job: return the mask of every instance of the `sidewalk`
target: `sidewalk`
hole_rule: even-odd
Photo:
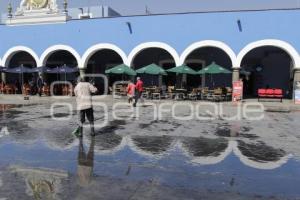
[[[24,100],[24,96],[22,95],[5,95],[1,94],[0,97],[0,104],[25,104],[23,105],[30,104],[47,104],[56,102],[60,101],[61,102],[75,102],[75,97],[65,96],[67,97],[60,96],[54,97],[44,96],[40,97],[36,95],[34,96],[29,96],[29,100]],[[267,100],[269,101],[262,101],[258,102],[258,100],[256,99],[247,99],[242,101],[242,103],[259,103],[263,104],[265,108],[265,111],[270,112],[283,112],[300,111],[300,105],[298,105],[294,104],[293,100],[285,99],[281,102],[275,100],[273,101]],[[106,102],[119,101],[123,101],[123,99],[115,99],[110,95],[106,96],[102,96],[100,100]],[[236,104],[237,103],[227,102],[223,102],[224,105],[231,106],[235,106]],[[168,101],[169,100],[162,100],[158,101],[156,101],[158,100],[152,101],[156,103]],[[97,98],[100,96],[95,96],[92,98]],[[151,102],[151,100],[147,100],[146,102]],[[173,102],[177,102],[178,101],[170,100]],[[193,101],[193,103],[197,103],[197,101]],[[124,98],[124,102],[126,101]]]
[[[269,99],[265,101],[263,100],[258,102],[263,104],[265,108],[265,111],[272,112],[287,112],[296,111],[300,111],[300,105],[296,105],[293,100],[289,99],[283,99],[283,102],[276,100]],[[247,99],[242,101],[245,103],[252,102],[254,103],[256,103],[259,101],[256,99]]]

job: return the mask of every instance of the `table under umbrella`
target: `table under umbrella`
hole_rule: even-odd
[[[197,75],[197,72],[188,66],[186,65],[180,65],[182,66],[178,66],[167,70],[165,71],[178,74],[182,74],[182,75],[186,74],[193,75]],[[182,84],[181,82],[181,86],[182,88]]]
[[[52,68],[44,66],[37,68],[37,71],[41,73],[56,74],[57,74],[58,77],[58,74],[65,74],[65,82],[66,80],[66,75],[70,73],[74,73],[79,71],[78,67],[72,67],[65,65],[59,67],[59,66]]]
[[[38,72],[37,68],[32,68],[26,67],[22,65],[18,67],[6,67],[2,69],[2,72],[9,73],[20,74],[22,78],[21,77],[22,81],[22,86],[23,84],[23,74],[26,73],[34,73]]]

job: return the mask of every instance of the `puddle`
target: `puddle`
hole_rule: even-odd
[[[15,107],[15,105],[5,104],[0,104],[0,113],[3,112],[4,112],[10,109]]]
[[[84,129],[85,133],[82,140],[75,138],[71,133],[77,122],[63,126],[47,125],[41,124],[34,129],[25,123],[27,121],[12,121],[13,125],[9,127],[10,135],[0,138],[0,199],[20,199],[24,200],[59,199],[168,199],[172,200],[187,199],[265,199],[299,199],[300,195],[300,162],[292,157],[284,150],[257,140],[257,136],[251,134],[252,127],[224,124],[220,124],[215,132],[199,130],[208,134],[204,137],[170,136],[171,135],[154,136],[138,134],[136,130],[131,130],[135,135],[119,135],[118,130],[124,129],[129,121],[119,120],[111,121],[108,126],[96,131],[97,135],[93,140],[89,135],[89,128]],[[176,122],[162,121],[151,121],[147,123],[140,124],[140,128],[149,128],[160,123],[175,127],[183,126]],[[1,126],[6,125],[5,120],[11,110],[6,110],[0,122]],[[24,114],[11,112],[11,116]],[[251,139],[244,142],[243,138]],[[232,138],[233,133],[239,133]]]
[[[180,196],[182,200],[186,198],[199,199],[203,194],[210,198],[218,199],[222,197],[244,199],[253,199],[259,195],[263,199],[271,199],[272,195],[278,199],[287,198],[293,199],[300,196],[300,191],[298,190],[300,171],[300,163],[287,156],[283,150],[268,146],[263,143],[246,143],[242,141],[230,141],[224,138],[211,139],[202,137],[140,136],[129,136],[123,137],[113,133],[105,133],[94,138],[86,137],[81,140],[71,137],[49,135],[45,138],[37,140],[29,146],[24,144],[18,144],[8,141],[0,144],[0,178],[3,184],[0,188],[0,197],[15,199],[20,196],[24,199],[69,199],[83,197],[83,193],[91,196],[84,199],[102,198],[105,193],[107,199],[115,199],[115,190],[126,189],[124,198],[120,196],[116,199],[125,199],[139,190],[138,194],[143,195],[138,186],[156,188],[154,192],[149,193],[150,197],[162,194],[163,199],[172,199],[173,195]],[[163,193],[167,190],[171,193]]]
[[[123,129],[122,125],[123,126],[126,125],[126,121],[124,120],[112,120],[114,121],[110,121],[107,126],[106,126],[102,128],[98,131],[96,131],[97,136],[98,135],[101,135],[109,133],[113,133],[114,131]]]

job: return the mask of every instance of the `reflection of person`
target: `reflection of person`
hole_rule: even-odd
[[[135,91],[135,86],[129,79],[129,82],[127,88],[128,103],[130,104],[133,100],[134,95]]]
[[[137,77],[137,82],[135,86],[135,101],[133,105],[135,108],[136,106],[136,105],[139,99],[141,98],[143,90],[143,81],[139,78],[141,77]]]
[[[78,162],[77,174],[78,176],[79,185],[83,187],[88,186],[91,181],[92,175],[93,175],[94,159],[94,153],[95,139],[94,137],[91,138],[91,142],[88,153],[86,155],[83,144],[83,140],[81,137],[79,140]]]
[[[77,106],[77,110],[79,111],[80,119],[80,127],[79,125],[80,132],[78,136],[82,137],[83,124],[85,121],[85,116],[86,116],[90,124],[91,130],[91,135],[95,137],[94,126],[94,119],[92,102],[92,98],[91,94],[97,92],[97,88],[95,87],[91,84],[87,82],[85,82],[83,78],[79,78],[79,82],[76,86],[74,90],[75,96],[76,96]]]
[[[42,89],[44,85],[44,81],[42,77],[42,75],[40,75],[37,81],[37,85],[39,97],[40,96],[42,95]]]

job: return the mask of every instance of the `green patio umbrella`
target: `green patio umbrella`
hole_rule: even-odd
[[[136,72],[128,66],[124,64],[121,64],[105,71],[106,74],[120,74],[124,75],[124,74],[132,76],[135,76],[136,74]]]
[[[197,72],[197,74],[228,74],[232,73],[232,72],[226,69],[219,65],[218,66],[215,62],[211,62],[213,63],[208,66]]]
[[[173,73],[185,75],[183,74],[196,75],[197,75],[197,72],[191,68],[186,65],[180,65],[182,66],[178,66],[167,70],[167,72],[171,72]],[[181,81],[181,88],[183,85],[183,81]]]
[[[167,75],[166,71],[164,69],[157,65],[153,63],[149,65],[148,65],[137,70],[136,69],[136,73],[141,74],[145,74],[152,75],[152,86],[154,81],[153,79],[153,76],[156,75]]]
[[[232,72],[215,63],[216,62],[212,62],[210,65],[197,72],[197,74],[201,74],[201,75],[205,74],[209,74],[211,75],[210,78],[212,82],[212,75],[215,74],[231,74]],[[213,88],[214,86],[214,81],[213,83]]]
[[[166,71],[164,69],[157,65],[153,63],[153,64],[148,65],[137,70],[136,69],[136,73],[143,74],[158,75],[167,75]]]
[[[166,70],[167,72],[171,72],[179,74],[185,74],[196,75],[197,73],[196,71],[186,65],[181,65],[183,66],[179,66]]]

